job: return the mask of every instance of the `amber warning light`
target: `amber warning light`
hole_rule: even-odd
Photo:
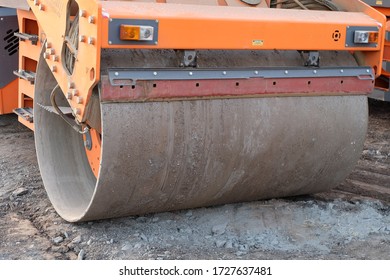
[[[354,43],[359,44],[373,44],[378,43],[379,35],[379,33],[378,32],[368,31],[355,31],[354,42]]]
[[[154,28],[151,26],[131,25],[121,25],[120,28],[120,38],[121,40],[130,41],[152,41],[154,36]]]

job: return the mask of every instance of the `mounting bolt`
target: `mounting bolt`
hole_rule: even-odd
[[[54,62],[58,62],[59,60],[59,56],[58,55],[54,55],[52,58],[52,59]]]
[[[156,76],[159,74],[157,72],[153,72],[153,75]]]
[[[67,94],[67,99],[71,100],[73,97],[72,92],[68,91]]]
[[[49,50],[48,48],[48,52],[50,55],[54,55],[55,53],[55,49],[51,48]]]
[[[46,48],[48,49],[52,47],[52,43],[50,42],[46,42],[45,45]]]
[[[95,17],[93,16],[89,16],[88,21],[89,23],[94,24],[95,22]]]
[[[254,74],[257,75],[260,73],[258,71],[254,71]]]
[[[54,72],[52,73],[57,72],[57,67],[58,66],[55,65],[51,66],[51,71]]]
[[[314,70],[313,73],[316,74],[317,74],[317,70]]]
[[[75,85],[73,82],[68,82],[68,88],[70,89],[74,89]]]
[[[114,73],[115,76],[119,76],[119,73],[117,72]]]
[[[341,68],[340,73],[344,73],[344,70],[342,69]]]
[[[80,10],[79,12],[79,16],[82,17],[86,17],[86,11],[84,10]]]
[[[39,10],[44,11],[45,11],[45,6],[42,4],[39,5]]]
[[[75,97],[79,95],[79,91],[77,89],[73,89],[72,92],[73,96],[75,96]]]
[[[77,102],[78,104],[82,104],[83,102],[83,98],[81,97],[77,97]]]
[[[79,115],[81,114],[81,109],[79,108],[74,108],[73,110],[74,114]]]
[[[88,44],[93,45],[95,40],[94,39],[93,37],[88,37]]]
[[[193,72],[189,72],[189,75],[192,76],[193,76]]]
[[[79,38],[79,42],[85,42],[86,40],[86,36],[82,35],[80,35]]]
[[[35,6],[39,6],[39,0],[34,0],[34,4]]]
[[[222,72],[223,75],[227,75],[227,72],[225,71]]]
[[[49,54],[45,52],[43,55],[44,59],[50,59],[50,54]]]
[[[284,71],[285,75],[288,75],[289,72],[286,70]]]

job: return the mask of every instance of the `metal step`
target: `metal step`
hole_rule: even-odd
[[[27,108],[17,108],[13,110],[13,112],[27,121],[31,123],[33,123],[33,108],[25,107]]]
[[[35,79],[36,73],[31,71],[23,70],[17,70],[19,71],[14,71],[13,73],[20,78],[21,78],[28,81],[32,84],[36,83],[35,82]]]

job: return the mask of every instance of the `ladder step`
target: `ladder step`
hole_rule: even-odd
[[[17,108],[13,110],[13,112],[27,121],[31,123],[33,123],[33,108],[25,107],[27,108]]]

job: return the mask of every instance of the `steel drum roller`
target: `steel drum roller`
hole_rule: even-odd
[[[367,128],[367,105],[366,96],[309,96],[187,100],[140,102],[101,102],[102,144],[99,174],[97,178],[93,174],[86,155],[82,136],[76,132],[56,115],[35,105],[36,144],[39,163],[45,187],[54,206],[62,217],[72,222],[166,211],[278,197],[282,197],[326,191],[335,186],[347,176],[360,156]],[[48,104],[48,93],[57,85],[46,63],[41,60],[37,72],[35,101],[40,104]],[[106,65],[112,64],[114,55]]]

